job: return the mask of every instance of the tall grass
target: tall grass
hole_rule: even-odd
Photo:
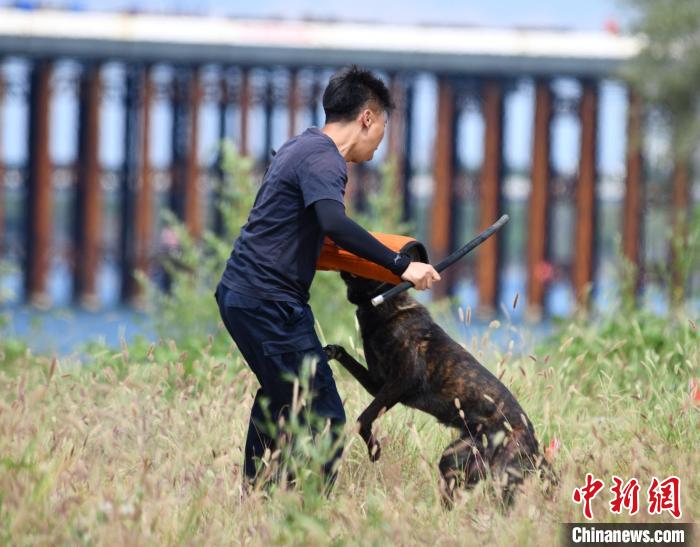
[[[128,348],[98,354],[90,367],[28,354],[0,362],[0,543],[27,544],[351,544],[555,544],[560,522],[582,521],[581,508],[571,503],[571,492],[590,471],[608,483],[612,474],[639,479],[644,488],[654,476],[681,476],[683,520],[694,521],[700,509],[698,407],[692,401],[688,381],[697,374],[700,351],[690,323],[687,329],[669,329],[662,347],[621,355],[629,339],[625,333],[597,333],[573,325],[560,340],[529,356],[485,363],[509,386],[531,417],[540,440],[546,445],[555,437],[562,443],[554,462],[562,480],[552,499],[543,495],[537,482],[528,482],[510,514],[503,515],[486,484],[459,498],[453,512],[442,510],[437,490],[439,456],[452,434],[424,414],[401,407],[394,408],[374,425],[383,445],[382,457],[375,465],[368,462],[365,447],[352,430],[352,422],[371,398],[342,371],[335,375],[349,418],[347,445],[333,494],[326,499],[317,488],[255,492],[246,498],[241,491],[241,462],[248,415],[257,384],[235,350],[219,353],[205,351],[189,373],[179,359],[157,359],[156,347],[149,357],[136,359]],[[596,521],[670,521],[670,516],[615,517],[606,510],[607,497],[601,495],[593,502]],[[639,344],[653,333],[644,321],[637,321]],[[672,350],[687,369],[668,365],[666,358]],[[602,351],[580,347],[578,340],[593,340]],[[584,382],[574,370],[588,374]]]
[[[204,245],[190,247],[183,232],[183,250],[173,274],[174,289],[170,296],[152,292],[152,308],[162,319],[160,338],[114,349],[93,347],[89,364],[36,355],[6,339],[0,340],[0,544],[173,545],[287,544],[300,545],[557,545],[561,523],[583,521],[581,507],[571,502],[571,494],[589,471],[606,482],[606,489],[592,503],[596,522],[672,522],[670,515],[647,516],[644,495],[652,476],[678,475],[682,480],[682,521],[695,521],[700,514],[700,407],[690,382],[700,376],[700,346],[696,319],[679,310],[669,317],[657,317],[632,306],[595,320],[581,316],[562,325],[559,332],[530,355],[518,356],[490,343],[491,336],[473,337],[470,322],[463,316],[464,341],[513,392],[531,418],[542,446],[559,441],[548,449],[562,484],[548,497],[534,479],[527,482],[509,514],[502,513],[487,481],[457,499],[453,511],[444,510],[439,499],[437,461],[453,434],[426,415],[398,405],[374,424],[382,445],[382,459],[371,465],[364,445],[353,430],[353,422],[371,399],[354,380],[336,366],[336,380],[347,411],[346,446],[334,491],[326,498],[310,474],[298,489],[261,489],[244,496],[240,470],[248,417],[257,383],[217,318],[211,285],[231,247],[207,234]],[[314,296],[331,305],[314,309],[329,341],[360,347],[350,308],[335,274],[328,273]],[[641,513],[635,516],[615,516],[607,510],[611,475],[639,479],[642,486]],[[309,450],[310,471],[322,455]],[[494,322],[491,331],[507,328]],[[241,225],[232,217],[231,231]]]

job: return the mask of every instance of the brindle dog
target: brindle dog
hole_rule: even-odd
[[[461,434],[443,452],[439,465],[441,475],[440,488],[444,503],[451,508],[455,488],[461,483],[469,490],[489,472],[500,489],[503,502],[510,506],[516,489],[523,481],[524,475],[541,470],[552,485],[557,479],[540,453],[531,422],[511,392],[467,351],[447,335],[432,319],[428,311],[406,292],[376,307],[371,306],[370,299],[377,294],[381,283],[342,272],[347,288],[347,299],[357,306],[357,315],[368,369],[363,366],[337,344],[324,347],[327,357],[339,361],[375,399],[358,417],[359,433],[367,445],[371,462],[380,458],[380,446],[372,431],[373,421],[398,403],[427,412],[444,424],[457,429]]]

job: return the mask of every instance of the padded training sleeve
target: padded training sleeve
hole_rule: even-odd
[[[322,199],[314,203],[314,208],[322,231],[340,247],[356,255],[389,269],[394,274],[400,277],[412,261],[408,255],[394,252],[383,244],[358,224],[346,216],[343,204],[333,199]]]

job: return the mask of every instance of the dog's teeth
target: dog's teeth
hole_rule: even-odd
[[[495,404],[495,400],[488,395],[489,394],[484,393],[483,396],[486,400],[490,402]]]
[[[461,408],[461,404],[459,399],[457,398],[454,399],[454,404],[457,409],[459,409]]]

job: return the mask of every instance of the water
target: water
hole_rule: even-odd
[[[71,306],[71,285],[69,272],[62,267],[52,268],[48,281],[49,296],[54,305],[51,309],[44,310],[22,305],[21,275],[17,269],[0,277],[0,288],[6,295],[12,295],[10,302],[0,309],[9,319],[9,325],[0,332],[0,336],[15,336],[25,341],[34,353],[51,354],[64,356],[80,354],[83,347],[90,342],[97,342],[116,349],[123,343],[131,344],[138,335],[150,340],[158,339],[153,324],[145,313],[116,304],[115,296],[119,289],[119,281],[114,268],[104,264],[100,271],[98,286],[103,287],[102,302],[112,302],[98,311],[91,311]],[[504,351],[512,339],[516,353],[530,353],[535,343],[551,331],[550,323],[545,322],[535,325],[526,325],[523,321],[524,297],[514,311],[512,307],[513,294],[524,291],[524,272],[507,267],[503,276],[504,286],[501,293],[511,300],[508,305],[503,305],[499,315],[504,328],[489,331],[489,319],[474,316],[469,325],[457,320],[457,315],[442,315],[437,318],[459,342],[468,345],[481,338],[488,330],[491,340]],[[478,295],[473,283],[465,282],[458,286],[457,298],[464,311],[468,308],[477,309]],[[413,293],[424,303],[430,296],[425,293]],[[511,321],[515,328],[510,328]]]
[[[21,296],[21,277],[17,269],[0,276],[0,295],[5,294],[5,305],[0,307],[0,312],[9,317],[9,325],[0,332],[0,336],[15,336],[25,340],[34,353],[53,354],[64,356],[79,353],[85,344],[96,342],[118,349],[122,343],[131,344],[138,335],[154,341],[158,337],[151,319],[144,313],[129,307],[119,305],[116,299],[119,289],[119,279],[114,265],[103,264],[98,277],[103,307],[100,311],[90,311],[69,305],[71,288],[69,272],[61,267],[52,268],[48,284],[50,297],[55,307],[43,310],[23,305]],[[437,316],[438,321],[460,342],[468,346],[472,345],[487,333],[491,342],[503,352],[511,350],[516,354],[531,354],[538,343],[553,332],[555,319],[568,317],[574,309],[573,289],[569,280],[555,280],[549,284],[545,300],[546,318],[536,323],[529,322],[525,316],[527,301],[525,292],[526,272],[522,266],[513,265],[502,268],[500,278],[500,302],[497,317],[501,326],[497,329],[490,328],[492,317],[478,317],[478,290],[473,280],[463,280],[456,287],[457,304],[450,313]],[[592,295],[593,308],[601,314],[614,310],[618,297],[619,289],[612,265],[601,266]],[[663,314],[668,310],[668,300],[665,289],[657,285],[648,285],[642,295],[643,304],[656,313]],[[429,294],[413,292],[422,303],[429,301]],[[472,319],[468,325],[464,320],[468,309]],[[693,309],[698,309],[700,300],[694,299]],[[517,294],[517,306],[513,306]],[[457,312],[461,306],[461,317]]]
[[[128,345],[138,336],[143,336],[148,339],[155,340],[157,336],[149,319],[145,314],[126,307],[113,309],[106,311],[92,312],[76,308],[60,308],[44,311],[24,306],[12,306],[4,310],[9,318],[9,324],[0,334],[7,336],[15,336],[25,341],[34,353],[49,354],[64,356],[80,353],[85,344],[96,342],[118,349],[124,340]]]
[[[120,348],[122,344],[130,345],[138,336],[155,341],[158,336],[149,317],[143,313],[125,307],[104,311],[94,312],[73,308],[61,308],[45,311],[25,306],[13,306],[5,309],[9,318],[9,325],[0,331],[0,336],[9,336],[21,338],[35,354],[55,355],[59,357],[82,356],[86,344],[93,342],[115,349]],[[437,316],[438,321],[457,341],[474,351],[483,345],[484,336],[488,334],[489,344],[503,352],[510,350],[516,355],[532,353],[537,344],[553,332],[551,321],[544,321],[533,324],[501,318],[497,329],[491,321],[475,317],[467,324],[456,317]]]

